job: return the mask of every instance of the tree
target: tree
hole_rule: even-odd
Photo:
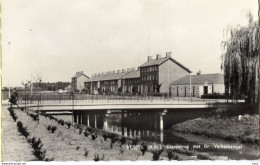
[[[258,23],[253,21],[253,17],[250,12],[248,15],[248,26],[238,26],[227,31],[230,33],[230,37],[226,40],[221,43],[224,49],[224,53],[222,56],[222,63],[221,67],[224,71],[224,81],[226,94],[231,96],[232,99],[236,100],[242,97],[240,96],[245,96],[246,101],[252,103],[256,103],[258,98],[258,85],[259,51],[259,39],[258,35],[259,31]]]

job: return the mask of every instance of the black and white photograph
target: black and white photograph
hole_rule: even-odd
[[[220,161],[247,160],[249,165],[258,165],[260,157],[259,148],[259,106],[259,0],[253,0],[54,0],[2,0],[1,5],[1,112],[1,161],[12,163],[16,162],[33,163],[52,163],[57,162],[85,163],[120,161],[130,161],[134,163],[157,161],[171,163],[179,163],[193,161],[198,164],[203,161]]]

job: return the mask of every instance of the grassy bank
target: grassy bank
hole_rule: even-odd
[[[192,120],[186,121],[182,123],[177,124],[172,127],[172,130],[177,132],[188,133],[199,135],[203,135],[209,137],[216,137],[227,140],[238,140],[244,143],[248,143],[257,144],[259,141],[259,115],[254,115],[252,116],[248,115],[247,115],[240,116],[240,118],[236,116],[228,118],[210,117],[212,118],[200,118]]]
[[[51,116],[39,116],[31,111],[27,111],[27,112],[17,109],[13,111],[17,119],[17,127],[21,134],[25,136],[28,143],[32,146],[34,155],[40,160],[51,161],[49,160],[62,161],[66,161],[71,160],[75,161],[84,160],[92,160],[96,161],[103,160],[178,160],[201,159],[196,157],[197,154],[191,151],[182,149],[174,150],[164,148],[147,148],[151,145],[160,145],[155,143],[148,143],[139,139],[132,139],[101,130],[88,127],[83,125],[73,124],[68,125],[68,121],[59,120]]]

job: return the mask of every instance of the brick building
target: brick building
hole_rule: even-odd
[[[100,81],[105,75],[104,73],[101,73],[97,74],[92,75],[91,79],[90,77],[86,82],[85,80],[84,86],[87,91],[94,91],[99,89],[100,87]]]
[[[132,70],[128,69],[127,71],[124,69],[121,70],[123,71],[119,70],[111,72],[101,73],[93,75],[90,79],[85,82],[85,88],[90,91],[98,90],[101,92],[117,93],[121,87],[122,85],[122,77],[129,73]]]
[[[141,93],[168,93],[170,89],[170,83],[175,81],[185,76],[190,74],[191,72],[190,70],[175,60],[175,59],[171,58],[171,53],[169,52],[170,53],[166,53],[166,57],[161,57],[161,55],[157,54],[155,59],[152,58],[152,56],[148,56],[148,60],[143,65],[139,66],[140,74],[140,89]]]
[[[137,70],[131,69],[131,72],[130,72],[123,77],[122,80],[122,90],[123,92],[132,93],[140,93],[141,89],[140,91],[140,70]]]

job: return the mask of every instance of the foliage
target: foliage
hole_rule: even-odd
[[[141,146],[140,150],[141,150],[143,157],[146,151],[147,151],[148,147],[146,143],[143,143],[139,146]]]
[[[155,150],[151,150],[151,151],[153,155],[153,160],[159,160],[159,158],[161,154],[163,151],[163,149],[153,149]]]
[[[249,21],[248,25],[243,27],[239,26],[235,28],[231,28],[228,32],[230,32],[230,37],[226,40],[222,42],[223,50],[224,48],[224,53],[222,56],[222,63],[221,68],[224,72],[224,80],[226,95],[230,95],[233,99],[237,100],[241,96],[245,96],[247,97],[246,101],[252,103],[257,101],[257,94],[258,80],[258,71],[259,59],[258,55],[259,47],[259,41],[258,36],[259,30],[258,23],[254,22],[251,13],[248,14]]]
[[[97,138],[97,134],[95,133],[93,133],[91,134],[92,140],[95,140]]]
[[[104,159],[104,154],[101,159],[98,154],[95,154],[94,159],[92,160],[97,161],[105,160]]]
[[[65,122],[68,128],[70,128],[71,124],[72,123],[68,121],[66,122]]]

